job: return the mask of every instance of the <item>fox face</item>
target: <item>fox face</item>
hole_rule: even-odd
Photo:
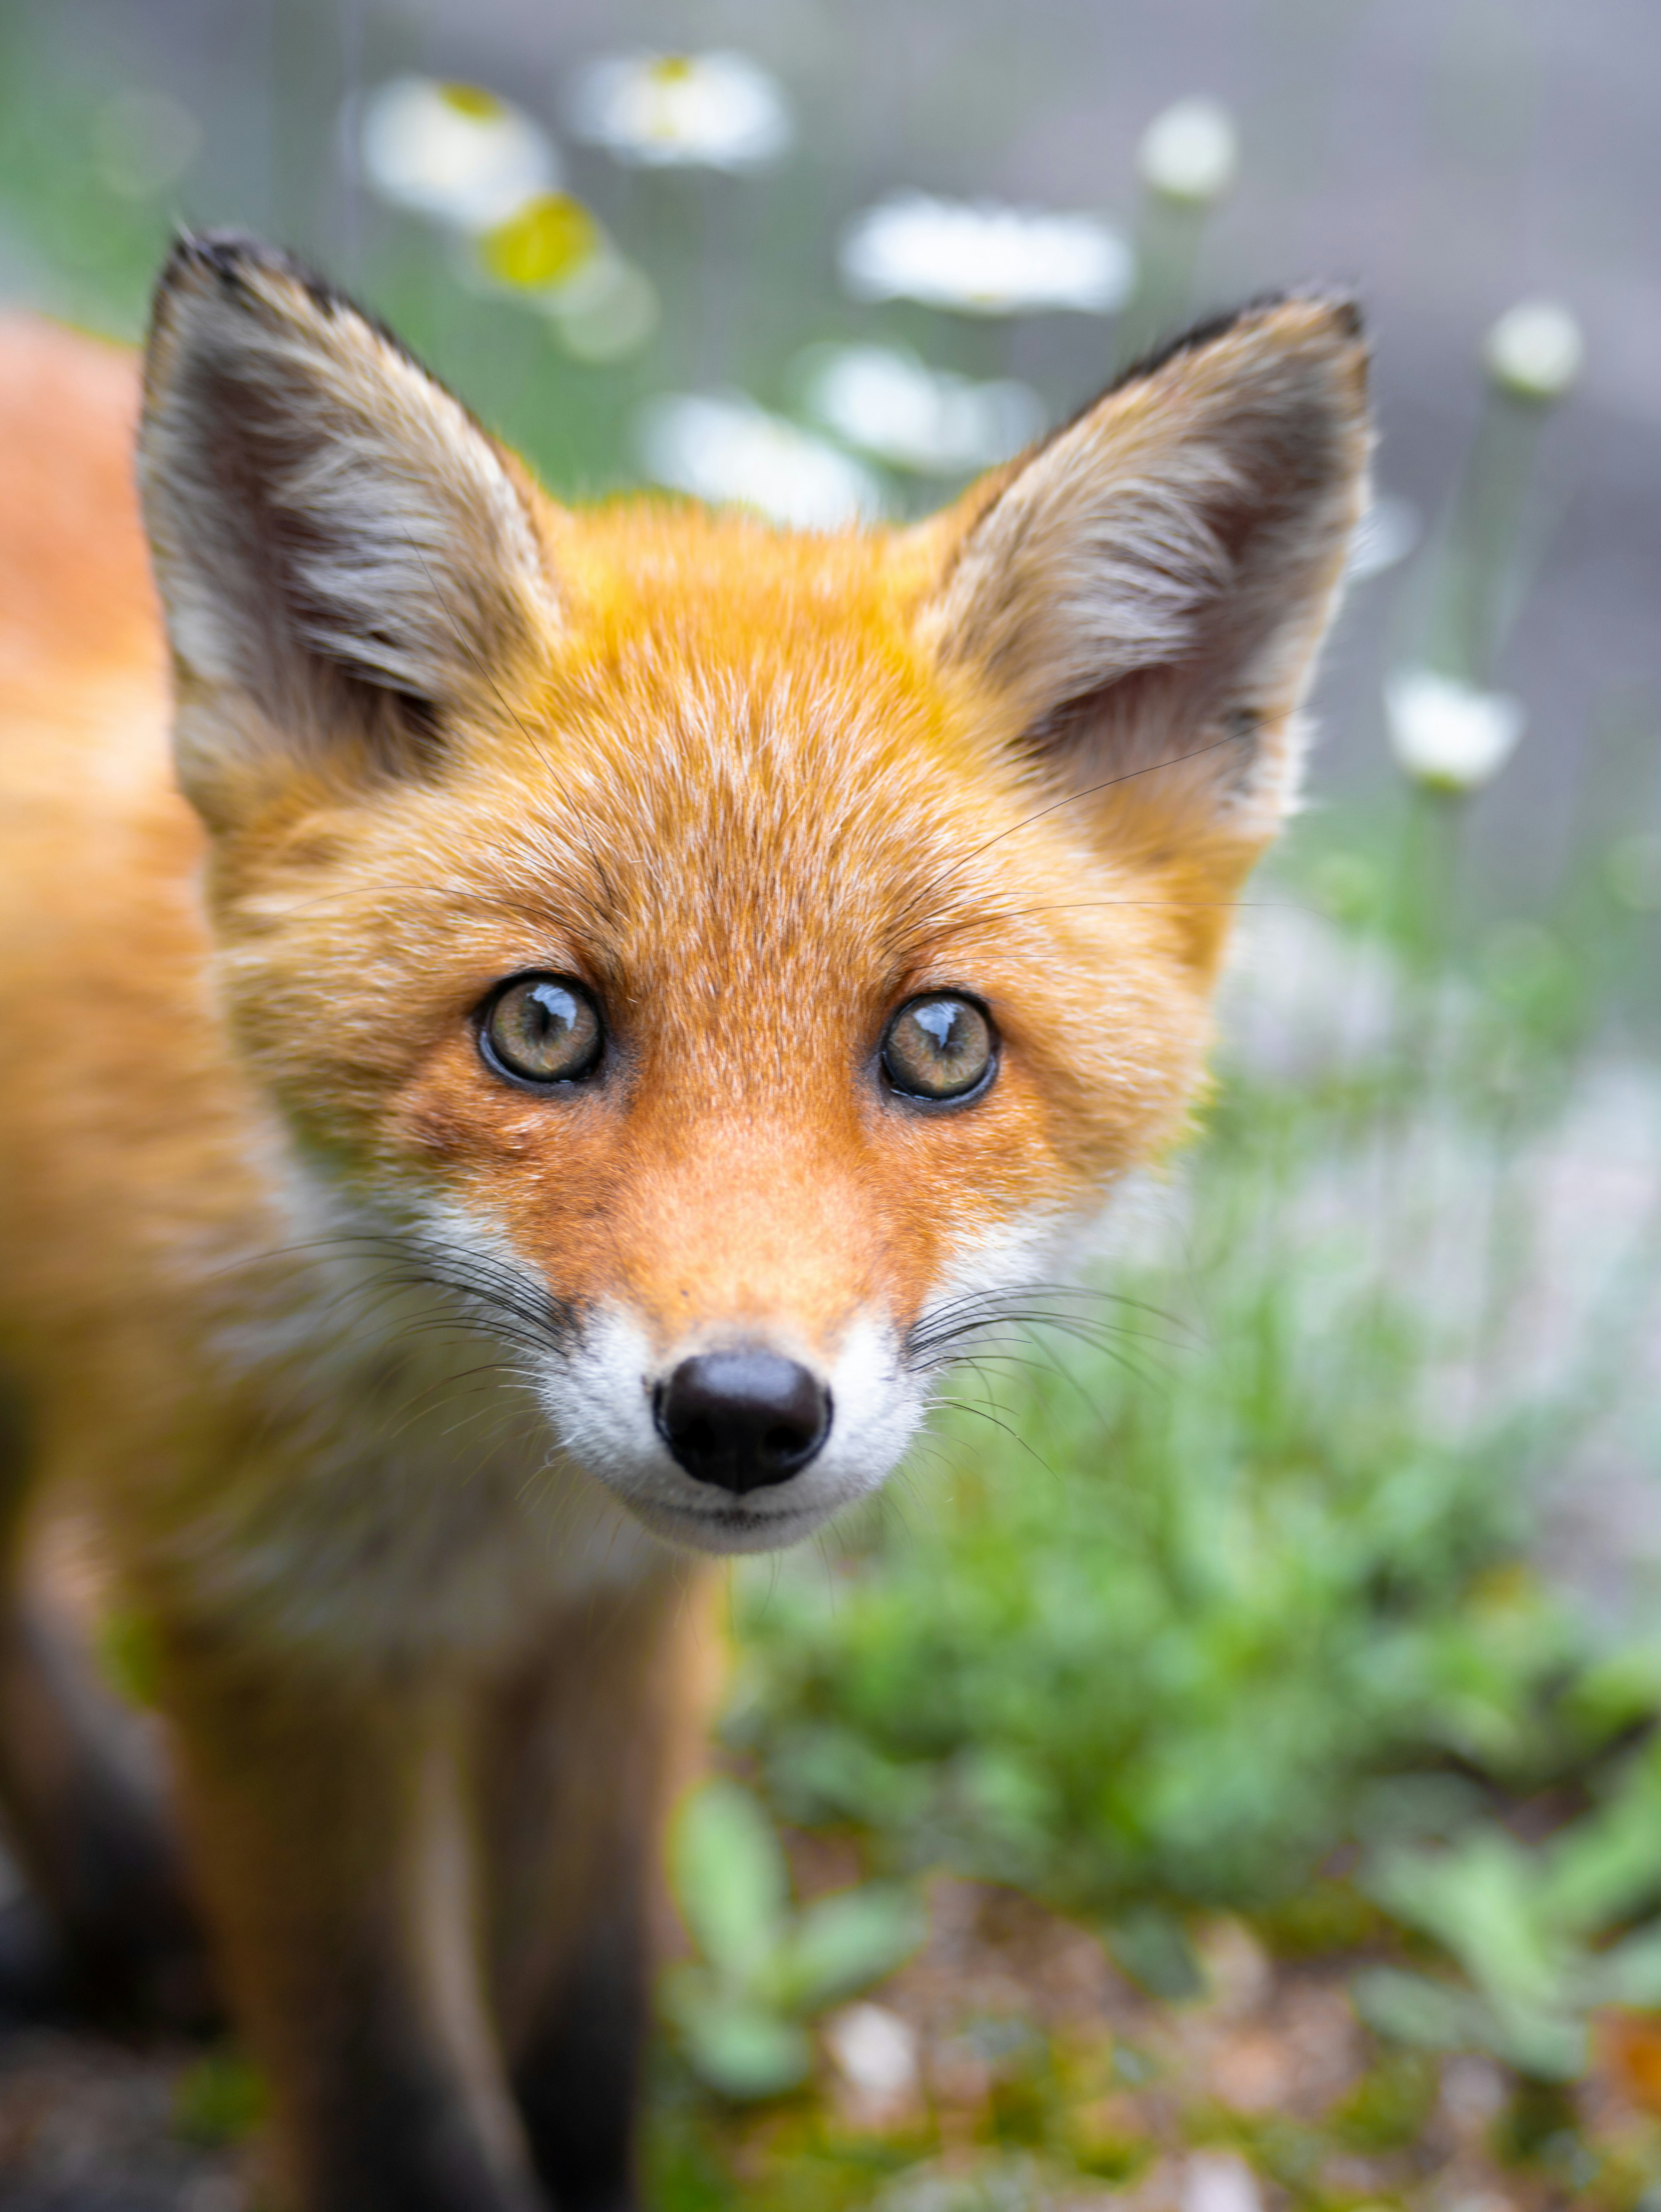
[[[1044,1279],[1123,1175],[1180,1131],[1202,1068],[1210,994],[1237,887],[1293,797],[1302,699],[1365,489],[1364,355],[1351,308],[1303,298],[1263,306],[1183,344],[925,526],[818,537],[644,500],[578,513],[558,507],[386,334],[301,270],[245,240],[186,240],[164,276],[148,364],[140,481],[174,658],[180,781],[208,827],[216,990],[238,1051],[306,1176],[367,1239],[399,1254],[503,1348],[545,1413],[555,1446],[672,1543],[728,1552],[789,1542],[885,1478],[906,1447],[952,1349]]]

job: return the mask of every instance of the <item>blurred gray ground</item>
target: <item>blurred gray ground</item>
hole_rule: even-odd
[[[1549,527],[1538,583],[1500,673],[1528,702],[1530,730],[1519,760],[1482,811],[1488,856],[1524,882],[1548,870],[1564,837],[1587,747],[1621,724],[1651,740],[1661,713],[1661,11],[1653,0],[12,0],[82,71],[168,90],[208,125],[208,145],[183,194],[185,216],[250,222],[348,269],[363,216],[330,167],[325,124],[314,161],[272,161],[273,88],[299,72],[342,86],[411,64],[484,82],[557,119],[559,86],[575,61],[617,46],[737,45],[771,64],[794,93],[803,143],[789,168],[740,188],[801,208],[833,302],[832,241],[843,218],[875,195],[906,185],[1130,214],[1137,135],[1163,104],[1192,92],[1223,99],[1243,125],[1244,174],[1210,242],[1201,305],[1310,277],[1354,284],[1376,331],[1383,485],[1433,514],[1470,429],[1479,394],[1475,352],[1494,316],[1523,295],[1561,296],[1585,320],[1591,356],[1583,390],[1548,430],[1540,506]],[[1360,592],[1329,662],[1324,785],[1352,789],[1384,778],[1378,683],[1397,574]],[[1080,400],[1104,379],[1108,343],[1100,323],[1056,317],[1017,340],[1038,352],[1050,391]],[[622,182],[602,157],[574,152],[573,183],[615,218]],[[314,51],[295,55],[296,21]]]

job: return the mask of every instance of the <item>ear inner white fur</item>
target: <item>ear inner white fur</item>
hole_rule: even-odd
[[[448,712],[490,690],[492,669],[527,649],[554,612],[544,555],[528,501],[506,458],[452,397],[358,311],[268,249],[239,239],[182,240],[161,283],[147,367],[139,468],[145,515],[174,653],[186,684],[240,694],[284,743],[326,745],[344,725],[359,735],[397,730],[429,743]]]
[[[940,661],[989,677],[1006,700],[1025,757],[1067,785],[1133,776],[1160,763],[1187,763],[1179,777],[1162,777],[1164,811],[1178,789],[1249,839],[1267,837],[1293,794],[1294,726],[1364,498],[1368,446],[1364,349],[1348,303],[1295,299],[1255,310],[1181,348],[1109,395],[1017,469],[966,526],[948,575],[924,617],[923,637]]]

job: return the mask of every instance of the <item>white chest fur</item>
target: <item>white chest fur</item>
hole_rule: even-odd
[[[180,1535],[196,1593],[271,1638],[374,1662],[450,1652],[485,1657],[513,1650],[561,1606],[601,1589],[631,1583],[666,1563],[665,1551],[602,1486],[562,1455],[515,1346],[470,1317],[456,1296],[374,1255],[345,1251],[309,1273],[300,1294],[227,1319],[216,1334],[215,1363],[246,1408],[234,1466]]]

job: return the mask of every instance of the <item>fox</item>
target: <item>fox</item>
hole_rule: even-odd
[[[224,2005],[266,2083],[273,2201],[304,2212],[634,2212],[636,2099],[657,1923],[656,1839],[697,1751],[718,1670],[714,1561],[798,1542],[889,1477],[926,1418],[939,1369],[1070,1266],[1129,1175],[1183,1135],[1202,1087],[1216,984],[1244,878],[1296,801],[1312,674],[1367,487],[1366,341],[1353,301],[1315,291],[1266,298],[1182,337],[928,520],[808,533],[652,494],[563,505],[374,319],[295,258],[246,235],[181,234],[160,275],[144,356],[21,318],[0,333],[0,1798],[15,1852],[85,1988],[165,2018]],[[145,1636],[150,1710],[136,1717],[104,1683],[62,1566],[70,1529]]]

